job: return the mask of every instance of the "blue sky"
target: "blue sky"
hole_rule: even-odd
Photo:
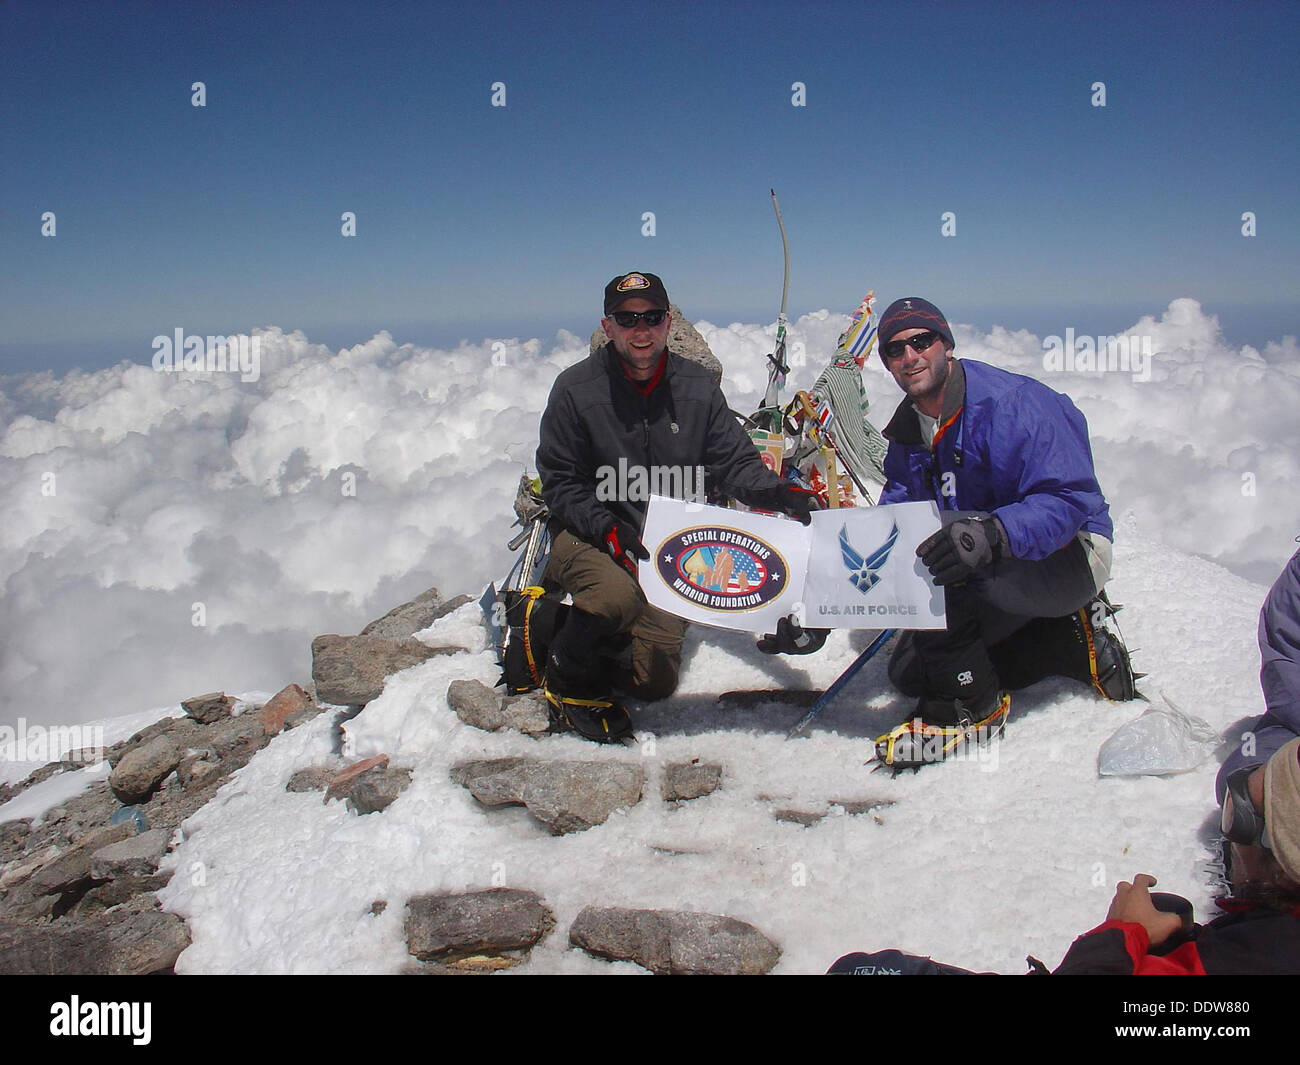
[[[772,320],[781,291],[780,243],[767,192],[778,189],[792,245],[791,317],[822,307],[848,312],[869,286],[883,298],[925,294],[957,321],[1061,333],[1112,332],[1189,295],[1220,316],[1230,340],[1257,343],[1300,331],[1300,210],[1297,206],[1300,4],[654,4],[341,4],[10,3],[0,4],[0,373],[149,360],[157,333],[226,333],[275,324],[333,344],[355,343],[386,327],[399,339],[432,344],[594,327],[604,281],[627,268],[656,270],[690,318]],[[357,213],[357,237],[340,236],[342,212]],[[206,83],[207,107],[191,107],[192,82]],[[41,236],[42,212],[56,212],[57,236]],[[1258,236],[1241,236],[1244,211],[1256,213]],[[506,107],[491,107],[493,82],[506,83]],[[956,213],[956,236],[940,236],[941,215]],[[793,82],[806,85],[806,107],[791,106]],[[1095,81],[1105,82],[1106,107],[1091,106]],[[655,212],[656,235],[641,235],[644,211]]]

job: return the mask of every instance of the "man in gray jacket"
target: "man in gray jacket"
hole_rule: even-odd
[[[610,342],[557,377],[542,417],[536,463],[551,518],[552,549],[542,584],[558,593],[538,603],[529,643],[540,648],[535,656],[554,722],[597,741],[614,742],[632,734],[630,717],[612,696],[614,686],[641,699],[663,699],[676,688],[686,622],[647,604],[637,580],[637,560],[649,558],[640,538],[650,493],[703,501],[710,484],[752,506],[789,513],[807,525],[813,497],[766,468],[707,370],[666,350],[671,304],[662,281],[653,274],[638,271],[614,277],[605,288],[602,326]],[[558,607],[559,595],[572,595],[571,609]]]

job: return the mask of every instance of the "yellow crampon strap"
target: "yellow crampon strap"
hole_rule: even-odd
[[[531,614],[538,598],[545,594],[545,590],[538,586],[528,586],[519,593],[528,599],[525,608],[523,628],[523,647],[530,676],[534,684],[541,685],[542,681],[541,671],[537,665],[533,651],[531,637]]]
[[[1081,621],[1087,647],[1090,673],[1094,689],[1108,701],[1112,701],[1101,685],[1098,674],[1096,650],[1092,627],[1085,607],[1077,612]]]

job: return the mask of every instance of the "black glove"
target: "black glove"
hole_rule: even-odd
[[[809,654],[820,650],[824,644],[830,629],[803,629],[792,616],[779,619],[776,634],[765,634],[757,643],[757,649],[768,654]]]
[[[631,555],[646,561],[650,554],[631,526],[624,522],[615,520],[607,528],[602,538],[604,547],[616,563],[622,566],[634,579],[638,576],[636,564]]]
[[[755,494],[756,505],[762,509],[783,512],[795,518],[805,525],[811,525],[811,511],[817,508],[817,497],[815,493],[807,489],[799,487],[788,481]]]
[[[1007,536],[999,520],[991,515],[956,520],[930,536],[917,547],[916,552],[932,575],[936,584],[942,586],[965,580],[976,572],[1001,558],[1007,545]]]

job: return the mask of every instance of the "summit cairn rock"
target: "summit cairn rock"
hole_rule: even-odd
[[[667,339],[668,349],[686,359],[702,366],[709,371],[717,383],[721,382],[723,368],[703,337],[675,303],[669,303],[672,320]],[[598,325],[592,335],[589,350],[593,353],[609,341],[602,327]]]
[[[726,916],[692,912],[587,906],[578,915],[570,929],[570,942],[590,953],[615,960],[630,960],[658,974],[683,974],[754,975],[767,973],[780,961],[780,948],[750,924]]]

